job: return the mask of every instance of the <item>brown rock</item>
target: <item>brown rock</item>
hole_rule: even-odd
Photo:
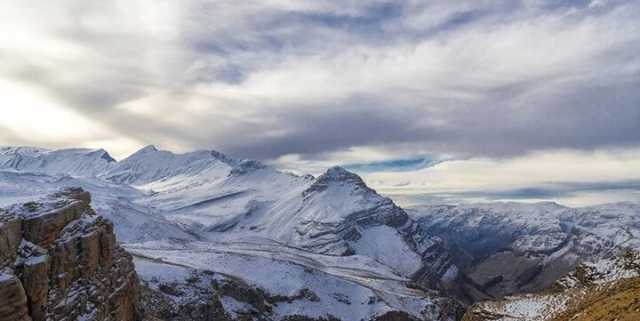
[[[0,211],[0,269],[4,268],[15,261],[18,246],[22,237],[22,221],[19,219],[7,214],[2,215]]]
[[[0,265],[6,271],[0,273],[0,321],[70,321],[80,319],[98,321],[136,321],[141,319],[138,310],[138,278],[133,265],[131,256],[117,245],[112,224],[96,215],[89,205],[91,198],[89,194],[80,189],[71,189],[51,196],[41,202],[33,202],[20,206],[15,206],[0,214]]]
[[[396,311],[390,311],[373,319],[373,321],[418,321],[413,317],[406,312]]]
[[[34,321],[44,321],[46,314],[46,308],[48,297],[49,278],[48,269],[48,257],[44,255],[34,257],[25,262],[23,266],[19,268],[21,271],[20,275],[26,295],[28,299],[28,306],[32,320]]]
[[[75,200],[64,206],[44,213],[27,217],[23,222],[23,231],[25,239],[41,247],[47,247],[54,242],[57,237],[65,226],[72,221],[79,219],[83,212],[88,209],[88,204]]]
[[[32,321],[28,314],[27,303],[27,298],[21,283],[19,279],[14,275],[0,271],[0,303],[0,321]]]

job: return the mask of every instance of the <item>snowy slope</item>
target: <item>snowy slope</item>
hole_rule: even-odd
[[[52,175],[59,174],[64,174],[74,176],[93,176],[106,171],[113,167],[116,162],[105,150],[101,149],[96,150],[86,149],[73,149],[51,150],[29,147],[4,147],[0,149],[0,170],[9,170],[34,173],[43,173]]]
[[[338,257],[315,254],[275,243],[266,243],[230,242],[213,245],[207,242],[199,242],[178,246],[174,243],[158,242],[151,242],[142,244],[128,245],[126,249],[143,262],[139,270],[142,279],[163,278],[163,273],[157,274],[157,265],[174,266],[179,265],[190,269],[215,271],[229,277],[241,279],[249,285],[262,289],[271,295],[284,296],[292,296],[304,290],[310,291],[317,298],[309,301],[304,300],[278,304],[274,312],[276,320],[294,314],[301,314],[311,317],[321,317],[329,314],[342,320],[369,320],[388,311],[405,311],[418,318],[428,320],[436,320],[442,312],[432,294],[406,287],[408,279],[397,276],[385,266],[365,256]],[[183,274],[172,279],[181,282],[189,276]]]
[[[443,236],[462,247],[472,246],[476,256],[506,248],[515,252],[548,254],[557,251],[572,235],[580,243],[576,245],[576,251],[586,258],[592,255],[599,257],[611,249],[625,247],[640,249],[640,204],[627,202],[580,208],[569,208],[553,203],[520,204],[514,203],[470,204],[454,206],[430,206],[413,208],[408,210],[411,215],[429,230]],[[448,236],[446,231],[452,231]],[[474,242],[482,238],[481,242]]]
[[[331,168],[327,172],[315,179],[309,176],[297,176],[280,172],[256,162],[247,161],[233,162],[229,161],[198,169],[199,175],[179,174],[163,178],[137,187],[148,192],[149,196],[137,199],[138,204],[162,210],[166,213],[165,218],[179,224],[184,225],[210,241],[256,237],[273,240],[319,253],[334,255],[362,252],[391,264],[398,272],[410,275],[421,267],[420,254],[408,246],[398,229],[408,223],[408,216],[390,200],[379,195],[367,187],[359,177],[338,167]],[[384,247],[376,246],[383,243]]]
[[[137,197],[143,197],[141,193],[135,189],[127,186],[114,184],[90,178],[76,178],[64,175],[51,176],[43,174],[38,174],[0,171],[0,207],[12,204],[26,202],[68,187],[80,187],[91,192],[93,200],[92,205],[98,213],[116,223],[114,228],[119,240],[124,242],[143,241],[165,238],[180,240],[192,240],[196,239],[193,234],[188,233],[181,227],[165,219],[154,210],[134,204],[131,199]]]
[[[145,147],[123,160],[117,163],[111,168],[100,175],[104,179],[115,182],[133,185],[140,185],[152,182],[179,176],[184,177],[188,177],[198,175],[203,171],[215,167],[228,167],[232,161],[225,156],[214,151],[199,151],[183,154],[177,154],[167,151],[158,150],[155,146],[150,145]]]
[[[454,206],[429,206],[410,209],[409,213],[426,232],[444,239],[458,266],[475,281],[491,294],[498,296],[545,289],[550,286],[558,279],[571,271],[581,262],[596,262],[615,254],[624,248],[639,249],[640,223],[640,205],[632,203],[609,204],[583,208],[568,208],[552,203],[523,204],[513,203],[493,203],[489,204],[469,204]]]

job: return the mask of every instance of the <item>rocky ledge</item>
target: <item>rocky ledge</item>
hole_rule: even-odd
[[[60,321],[75,320],[98,321],[132,321],[141,319],[136,306],[138,299],[138,279],[130,255],[117,245],[112,224],[96,214],[90,206],[91,196],[81,189],[68,189],[38,201],[13,206],[0,211],[0,303],[0,321]]]

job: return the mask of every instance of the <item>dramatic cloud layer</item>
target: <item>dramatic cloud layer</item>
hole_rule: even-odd
[[[350,164],[366,168],[368,162],[384,162],[382,171],[394,166],[393,160],[484,158],[502,159],[561,149],[582,151],[633,149],[640,146],[640,5],[637,1],[526,0],[432,1],[401,0],[349,1],[326,0],[198,1],[115,0],[105,1],[24,1],[0,2],[0,27],[7,36],[0,40],[0,90],[6,111],[0,122],[0,144],[106,147],[120,158],[149,142],[172,150],[216,149],[237,157],[256,158],[299,171],[314,171],[331,163]]]
[[[571,205],[587,205],[615,201],[640,201],[640,149],[634,150],[613,150],[594,152],[559,151],[549,152],[540,152],[507,159],[476,158],[472,159],[447,161],[431,167],[405,172],[388,172],[364,173],[364,177],[371,186],[386,194],[394,196],[395,200],[405,205],[418,204],[428,202],[489,201],[498,200],[533,201],[552,200]]]

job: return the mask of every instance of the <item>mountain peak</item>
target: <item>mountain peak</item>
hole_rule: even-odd
[[[148,145],[144,147],[136,152],[136,153],[140,153],[157,152],[158,150],[158,148],[154,145]]]
[[[113,163],[117,161],[105,150],[101,148],[94,151],[92,152],[94,153],[100,157],[102,159],[108,162],[109,163]]]
[[[331,172],[340,173],[351,173],[351,172],[340,166],[335,166],[328,168],[326,171],[326,173],[333,173]]]
[[[130,155],[119,163],[137,162],[145,160],[157,159],[160,158],[169,157],[174,154],[171,152],[158,149],[155,145],[147,145]]]
[[[234,166],[239,162],[223,153],[214,150],[210,150],[205,152],[210,155],[210,156],[231,166]]]
[[[316,179],[314,183],[306,190],[303,193],[305,196],[313,192],[320,192],[326,190],[331,185],[350,185],[366,190],[372,191],[365,183],[360,176],[345,169],[339,166],[335,166],[330,168]]]
[[[318,176],[318,180],[333,181],[338,181],[342,182],[347,181],[355,181],[360,182],[363,180],[358,175],[347,170],[339,166],[335,166],[330,168],[323,174],[319,178]]]
[[[267,166],[255,160],[241,160],[238,164],[234,166],[229,175],[233,176],[234,175],[240,175],[245,174],[262,169],[265,169]]]
[[[103,176],[109,180],[121,183],[136,184],[145,184],[158,179],[164,179],[178,175],[187,175],[192,176],[200,174],[203,171],[222,164],[231,167],[235,166],[235,161],[221,153],[214,151],[201,150],[185,153],[176,153],[169,151],[159,149],[153,145],[148,145],[118,163],[117,166]]]

